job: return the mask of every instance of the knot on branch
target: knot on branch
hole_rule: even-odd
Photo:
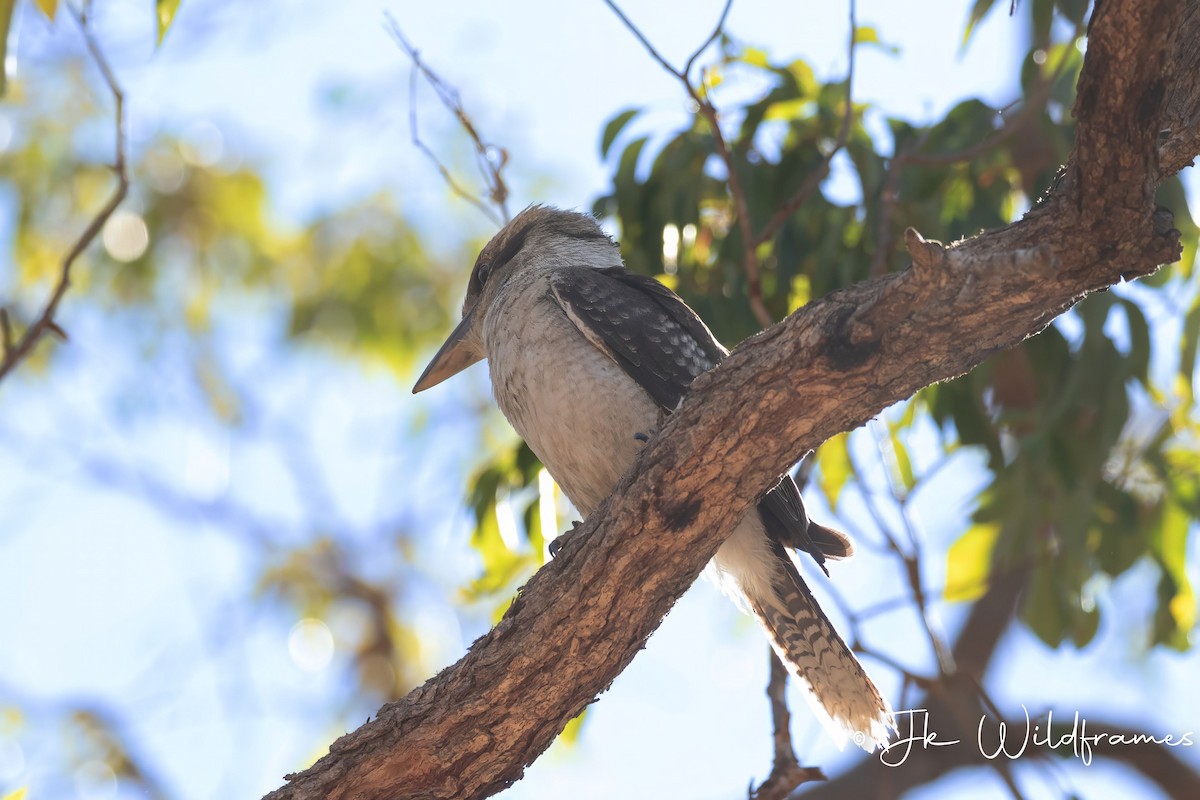
[[[949,252],[941,242],[926,239],[910,226],[905,233],[906,246],[913,259],[912,269],[895,276],[893,285],[875,295],[870,302],[861,305],[847,318],[845,332],[850,344],[859,348],[879,340],[885,332],[893,328],[911,315],[915,307],[932,287],[942,284],[952,276]]]
[[[914,228],[910,227],[905,230],[905,239],[906,247],[913,260],[913,268],[920,273],[928,273],[946,266],[947,262],[946,247],[939,241],[926,239]]]
[[[948,248],[939,241],[925,239],[915,228],[906,230],[906,246],[914,262],[909,270],[889,276],[865,300],[833,317],[830,324],[831,334],[840,340],[835,355],[845,368],[860,364],[869,356],[883,336],[915,317],[923,316],[920,308],[951,283],[958,285],[953,303],[968,305],[982,292],[999,285],[1027,286],[1032,282],[1055,277],[1060,262],[1052,248],[1046,245],[974,253],[958,248]]]

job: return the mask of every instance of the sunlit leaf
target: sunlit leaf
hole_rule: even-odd
[[[842,433],[828,440],[817,450],[816,461],[818,467],[819,485],[831,508],[836,511],[841,491],[853,473],[853,467],[849,452],[849,433]]]
[[[790,314],[807,304],[812,298],[811,280],[808,275],[800,274],[792,278],[791,288],[788,298],[788,313]]]
[[[57,7],[57,0],[35,0],[37,6],[42,12],[48,20],[52,21],[55,19]]]
[[[0,800],[26,800],[28,791],[28,787],[21,787],[3,796]]]
[[[764,50],[753,48],[746,48],[741,53],[738,59],[742,62],[752,66],[764,68],[769,66],[768,56]]]
[[[10,28],[16,0],[0,0],[0,97],[5,96],[7,89],[7,73],[9,66],[9,62],[7,50]]]
[[[865,26],[858,26],[854,32],[854,43],[857,45],[872,45],[885,52],[895,55],[900,52],[898,47],[886,44],[879,38],[877,30],[873,27]]]
[[[1151,545],[1163,574],[1159,586],[1160,605],[1156,614],[1155,639],[1179,650],[1186,650],[1190,645],[1190,635],[1197,622],[1196,597],[1187,572],[1187,543],[1190,519],[1184,509],[1174,503],[1165,504],[1161,526],[1152,539]]]
[[[771,104],[764,117],[767,121],[779,121],[796,119],[811,113],[814,106],[811,100],[803,98],[788,100]]]
[[[854,41],[856,44],[867,43],[879,43],[879,38],[875,28],[867,26],[860,26],[855,28],[854,33]]]
[[[558,740],[564,744],[572,747],[578,743],[587,715],[587,707],[582,712],[567,723],[563,731],[559,736]]]
[[[949,602],[963,602],[975,600],[982,596],[988,588],[995,546],[1001,529],[999,524],[992,522],[974,524],[950,547],[947,554],[946,581],[943,598]]]
[[[181,0],[155,0],[156,4],[156,19],[157,45],[161,46],[163,40],[166,34],[173,22]]]
[[[1200,294],[1196,294],[1185,318],[1179,354],[1178,374],[1181,380],[1179,384],[1185,393],[1186,400],[1189,405],[1193,402],[1194,394],[1194,378],[1197,361],[1198,347],[1200,343]]]
[[[889,425],[889,441],[891,452],[893,456],[896,474],[905,490],[910,491],[914,488],[916,481],[911,461],[906,447],[899,435],[899,426]]]
[[[804,98],[812,98],[816,96],[820,87],[812,67],[804,59],[798,59],[787,65],[787,71],[794,80],[800,96]]]

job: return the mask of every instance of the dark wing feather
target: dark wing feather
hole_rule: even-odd
[[[854,549],[851,540],[844,534],[811,521],[807,516],[798,488],[790,475],[784,475],[776,486],[764,495],[758,506],[769,534],[783,545],[808,552],[828,575],[824,562],[825,558],[841,559],[853,556]]]
[[[649,277],[634,274],[621,267],[607,268],[570,267],[559,269],[551,279],[551,296],[586,338],[609,356],[668,413],[677,407],[695,378],[715,365],[728,353],[694,311],[667,287]],[[854,552],[849,539],[837,531],[809,522],[796,484],[787,474],[760,501],[758,507],[769,536],[779,544],[809,552],[824,570],[824,557],[842,558]]]
[[[712,368],[726,353],[697,315],[677,296],[657,281],[631,273],[623,268],[596,269],[584,267],[558,269],[551,280],[551,296],[586,337],[616,361],[630,377],[647,391],[659,407],[668,412],[674,410],[696,376]]]

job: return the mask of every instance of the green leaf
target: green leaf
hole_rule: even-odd
[[[8,63],[7,52],[8,35],[15,6],[15,0],[0,0],[0,97],[3,97],[7,89],[7,67]]]
[[[1186,650],[1190,645],[1190,634],[1197,621],[1196,597],[1187,574],[1187,543],[1190,518],[1185,510],[1173,502],[1167,502],[1164,507],[1161,526],[1152,538],[1151,547],[1163,573],[1159,587],[1159,604],[1155,621],[1155,640],[1179,650]]]
[[[995,546],[1001,530],[1000,524],[996,522],[981,522],[973,525],[950,547],[947,555],[946,580],[943,598],[948,602],[963,602],[976,600],[987,591]]]
[[[1126,318],[1130,342],[1129,363],[1129,372],[1148,388],[1150,388],[1149,371],[1151,347],[1149,326],[1141,309],[1138,305],[1128,300],[1121,298],[1118,304],[1123,308]]]
[[[176,14],[181,0],[156,0],[157,44],[160,47],[167,32],[173,23]]]
[[[898,55],[900,50],[897,46],[885,44],[879,37],[877,31],[874,27],[866,26],[855,27],[854,36],[854,45],[872,45],[879,49],[894,55]]]
[[[1057,0],[1057,5],[1060,12],[1070,21],[1076,25],[1082,25],[1084,17],[1090,4],[1087,0]]]
[[[602,159],[607,158],[610,148],[624,127],[639,113],[640,109],[632,108],[620,113],[611,119],[604,128],[600,144],[600,154]]]
[[[1022,602],[1021,617],[1029,628],[1046,644],[1056,649],[1063,641],[1067,626],[1067,615],[1059,589],[1058,574],[1053,562],[1048,561],[1041,564],[1034,570],[1029,587]]]
[[[57,0],[35,0],[35,4],[50,21],[54,21],[56,15],[57,5]]]
[[[965,48],[977,24],[988,14],[996,0],[976,0],[972,8],[964,33],[961,46]]]
[[[890,443],[895,459],[895,465],[899,479],[907,492],[911,492],[916,483],[912,464],[906,448],[899,436],[899,426],[889,425],[890,431]]]
[[[791,77],[800,96],[807,98],[815,98],[819,91],[819,85],[812,67],[802,59],[797,59],[787,66],[786,71]]]
[[[1198,345],[1200,345],[1200,293],[1195,298],[1185,318],[1183,328],[1178,371],[1180,386],[1189,405],[1193,402],[1194,392],[1194,376],[1197,360]]]
[[[1084,647],[1093,639],[1098,630],[1100,617],[1099,610],[1093,606],[1087,609],[1075,608],[1072,617],[1072,640],[1076,647]]]
[[[831,509],[836,511],[840,493],[853,472],[853,468],[849,455],[849,434],[843,433],[828,440],[817,450],[816,459],[819,470],[819,485]]]

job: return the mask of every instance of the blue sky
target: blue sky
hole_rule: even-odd
[[[68,310],[73,342],[51,387],[32,381],[5,387],[0,425],[0,609],[0,689],[37,708],[62,697],[116,696],[127,701],[136,738],[184,797],[256,796],[317,753],[350,722],[321,716],[344,692],[337,666],[305,671],[288,653],[293,620],[241,608],[258,569],[221,530],[198,516],[166,513],[99,479],[85,466],[97,455],[217,497],[231,491],[274,520],[282,538],[303,510],[286,479],[256,447],[182,415],[134,432],[110,421],[97,400],[138,369],[137,356],[105,347],[106,316],[77,307]],[[216,152],[267,159],[282,218],[299,220],[386,186],[401,196],[404,211],[447,253],[489,230],[487,221],[450,195],[436,173],[407,141],[408,66],[383,26],[386,10],[442,76],[457,86],[482,129],[510,151],[514,208],[534,201],[584,208],[608,186],[597,145],[603,122],[625,107],[645,108],[644,130],[668,130],[685,116],[681,94],[600,2],[271,2],[244,4],[184,0],[175,27],[157,53],[146,2],[98,3],[98,29],[129,97],[134,143],[161,127],[177,129]],[[456,587],[473,572],[467,513],[457,508],[477,440],[511,436],[492,412],[482,370],[413,399],[404,381],[309,354],[270,364],[268,402],[307,427],[327,462],[332,497],[352,528],[379,512],[400,511],[422,528],[421,561],[437,565],[406,594],[431,642],[422,659],[429,673],[451,662],[486,625],[486,612],[455,605]],[[709,586],[698,584],[591,713],[581,748],[553,747],[505,797],[737,796],[769,770],[765,648],[756,629]],[[964,54],[959,52],[965,2],[900,3],[860,2],[858,16],[901,54],[863,49],[857,65],[855,96],[918,122],[934,119],[965,95],[1002,105],[1012,98],[1020,23],[993,13]],[[1068,711],[1097,697],[1114,698],[1131,719],[1150,719],[1168,731],[1200,729],[1196,655],[1142,654],[1129,628],[1113,624],[1085,652],[1048,651],[1022,631],[1012,632],[996,665],[999,699],[1010,706]],[[845,5],[737,0],[727,26],[734,35],[783,59],[803,56],[826,78],[844,74]],[[121,788],[85,775],[65,786],[46,783],[50,736],[13,746],[0,729],[0,791],[29,783],[36,797],[122,797]],[[628,3],[627,11],[668,58],[679,64],[712,27],[721,3]],[[968,454],[936,495],[923,495],[916,508],[935,552],[960,534],[981,474]],[[47,49],[78,46],[65,17],[51,28],[26,1],[19,10],[19,70],[48,69]],[[1128,778],[1100,765],[1027,771],[1028,797],[1057,797],[1063,784],[1098,797]],[[884,601],[900,593],[901,576],[868,553],[836,570],[837,586],[847,595]],[[796,741],[808,758],[834,772],[858,755],[834,751],[794,698]],[[1147,576],[1136,575],[1107,588],[1101,600],[1117,619],[1138,620]],[[1007,797],[990,772],[977,770],[918,796]],[[428,140],[458,154],[452,122],[424,92],[419,105]],[[919,638],[915,621],[898,613],[867,627],[867,635],[898,649]],[[180,375],[162,375],[161,402],[195,403]],[[237,345],[249,365],[262,332],[249,320]],[[32,466],[22,457],[36,441],[56,455]],[[938,606],[937,617],[952,632],[962,609]],[[898,688],[885,669],[868,665],[890,695]],[[926,665],[930,655],[915,647],[905,663]],[[165,671],[181,676],[177,684],[146,680]],[[424,434],[411,433],[422,415],[433,421]],[[1140,691],[1123,695],[1132,672]]]

